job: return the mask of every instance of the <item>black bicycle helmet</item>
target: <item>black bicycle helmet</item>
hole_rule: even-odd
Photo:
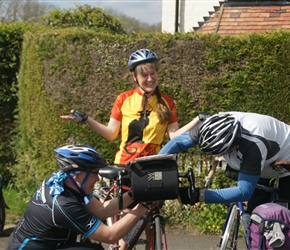
[[[57,164],[61,170],[65,172],[69,172],[73,170],[78,170],[86,172],[90,172],[96,169],[102,168],[108,165],[106,161],[101,156],[93,147],[85,145],[67,145],[53,150],[57,153],[55,157]]]
[[[224,113],[225,114],[218,114],[214,115],[207,119],[205,121],[201,126],[199,132],[199,146],[202,151],[208,154],[213,155],[222,155],[230,151],[233,147],[237,145],[240,139],[242,129],[240,123],[237,119],[235,115],[228,114]]]
[[[158,58],[156,54],[148,49],[139,49],[130,55],[128,62],[128,66],[130,71],[134,71],[135,67],[140,64],[148,62],[157,61],[158,61]]]

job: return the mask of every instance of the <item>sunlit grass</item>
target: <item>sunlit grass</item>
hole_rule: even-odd
[[[5,224],[13,224],[17,223],[17,222],[24,211],[27,204],[30,196],[28,194],[26,195],[22,195],[18,192],[14,190],[10,189],[3,189],[3,192],[6,204],[8,205],[9,209],[6,210],[6,220]]]

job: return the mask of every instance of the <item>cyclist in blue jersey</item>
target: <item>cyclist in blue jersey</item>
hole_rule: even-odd
[[[28,204],[20,220],[11,234],[6,248],[7,250],[22,249],[36,250],[49,249],[104,249],[100,244],[89,242],[76,242],[77,235],[83,235],[98,242],[110,243],[114,243],[127,234],[137,223],[148,210],[143,205],[138,204],[121,219],[110,227],[102,223],[103,220],[119,212],[117,197],[105,203],[101,203],[92,195],[94,188],[94,184],[99,180],[98,173],[99,169],[108,165],[95,149],[89,146],[83,145],[69,145],[54,149],[56,153],[55,159],[60,170],[44,180]],[[123,196],[123,200],[124,208],[133,202],[131,193],[126,192]]]
[[[218,156],[222,155],[230,167],[238,172],[237,182],[237,186],[216,190],[201,190],[197,189],[192,194],[188,188],[180,188],[180,195],[182,202],[186,204],[193,204],[199,201],[203,201],[207,203],[226,203],[242,201],[248,201],[248,205],[247,209],[249,213],[257,206],[270,200],[270,193],[255,188],[257,183],[270,186],[272,178],[276,177],[277,172],[269,165],[275,161],[290,160],[290,126],[281,121],[269,116],[255,113],[241,112],[227,112],[214,115],[208,118],[187,133],[167,143],[158,154],[171,153],[177,153],[191,147],[198,145],[203,152],[210,155]],[[279,199],[290,200],[290,172],[286,171],[280,175],[279,190]]]

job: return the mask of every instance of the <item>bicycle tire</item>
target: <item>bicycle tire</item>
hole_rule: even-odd
[[[227,250],[232,249],[233,241],[237,236],[238,235],[234,235],[238,233],[238,229],[236,226],[236,224],[239,218],[238,217],[239,213],[237,205],[233,205],[231,209],[229,219],[228,219],[226,227],[221,237],[222,237],[222,240],[219,248],[217,249],[222,250]],[[231,235],[231,239],[230,237]]]
[[[165,224],[163,220],[164,220],[162,216],[161,224],[162,238],[162,244],[163,250],[168,250],[167,245],[167,241],[165,229]]]
[[[154,244],[155,250],[163,250],[162,231],[161,219],[159,215],[156,215],[154,218]]]
[[[145,244],[146,247],[147,241],[145,240],[141,240],[140,237],[142,233],[143,233],[145,229],[148,224],[147,220],[144,220],[143,218],[141,225],[137,226],[138,227],[135,233],[131,239],[129,241],[128,245],[127,250],[131,250],[136,249],[137,245],[141,244]]]

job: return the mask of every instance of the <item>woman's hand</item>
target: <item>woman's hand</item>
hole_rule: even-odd
[[[61,119],[68,120],[72,120],[74,122],[82,122],[87,120],[88,119],[88,115],[85,113],[81,111],[75,110],[71,110],[69,115],[60,116]]]

